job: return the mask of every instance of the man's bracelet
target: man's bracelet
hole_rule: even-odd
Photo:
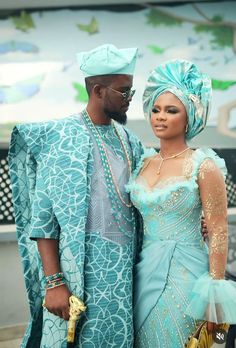
[[[63,272],[57,272],[51,275],[45,276],[46,282],[46,289],[52,289],[59,286],[64,285],[65,283]]]
[[[57,272],[51,275],[45,276],[46,282],[49,283],[56,280],[61,279],[65,278],[64,277],[64,276],[63,272]]]
[[[58,280],[47,284],[46,286],[46,290],[52,289],[60,286],[65,284],[65,280],[63,279],[59,280]]]

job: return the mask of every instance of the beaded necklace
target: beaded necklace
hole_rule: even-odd
[[[100,154],[101,158],[101,162],[104,170],[104,175],[107,186],[108,192],[112,206],[112,214],[118,226],[120,231],[125,235],[130,238],[131,237],[135,238],[135,232],[136,226],[135,222],[134,209],[133,205],[129,203],[124,204],[120,197],[118,193],[117,186],[119,190],[117,183],[115,186],[113,179],[115,177],[110,169],[111,167],[108,155],[105,146],[104,142],[98,130],[94,125],[85,109],[82,113],[82,117],[86,125],[93,135],[98,147]],[[129,157],[127,148],[124,146],[125,142],[122,136],[117,129],[113,123],[114,129],[118,135],[118,137],[124,150],[125,156],[127,160],[129,168],[129,173],[131,173],[131,161]],[[130,233],[125,225],[121,224],[120,214],[125,220],[129,224],[133,226]],[[122,204],[130,213],[130,218],[128,213],[123,213]]]
[[[127,203],[122,196],[114,174],[112,168],[106,148],[103,140],[99,131],[95,126],[92,121],[87,111],[85,111],[82,115],[87,125],[93,134],[98,146],[101,157],[102,163],[104,169],[105,177],[108,186],[108,190],[111,190],[112,186],[115,188],[117,195],[122,203],[124,205],[128,208],[132,207],[132,203],[131,202]],[[129,175],[131,175],[131,161],[129,157],[128,150],[126,149],[125,142],[122,136],[113,122],[112,121],[112,125],[118,137],[124,152],[128,165]]]
[[[164,158],[161,153],[161,152],[160,150],[159,155],[161,159],[159,167],[157,173],[157,175],[160,175],[161,169],[164,162],[164,161],[176,158],[177,157],[184,153],[188,150],[189,150],[189,147],[188,147],[182,151],[178,153]]]

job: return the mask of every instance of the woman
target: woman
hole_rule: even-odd
[[[149,150],[142,158],[139,166],[132,176],[127,188],[130,192],[132,201],[142,214],[144,222],[144,240],[139,262],[136,267],[135,283],[136,287],[135,304],[135,313],[136,347],[151,348],[174,348],[183,347],[188,337],[196,328],[198,319],[208,320],[207,327],[210,332],[216,328],[219,322],[236,323],[236,287],[232,282],[224,280],[224,276],[227,258],[227,201],[224,179],[226,172],[224,160],[219,158],[212,149],[191,149],[186,142],[204,129],[209,112],[209,105],[211,97],[211,82],[208,76],[202,74],[194,64],[185,60],[173,60],[159,66],[153,71],[148,79],[143,98],[145,116],[149,119],[155,136],[160,139],[160,151]],[[209,251],[202,239],[200,221],[203,209],[209,234]]]

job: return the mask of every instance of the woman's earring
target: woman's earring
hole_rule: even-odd
[[[185,133],[189,132],[188,131],[188,124],[186,124]]]

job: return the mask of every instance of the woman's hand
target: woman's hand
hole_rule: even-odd
[[[201,230],[202,236],[204,241],[206,241],[206,240],[208,237],[208,231],[206,221],[205,223],[205,219],[202,215],[201,220]]]
[[[60,317],[65,320],[69,320],[69,298],[71,294],[69,290],[65,284],[51,289],[46,290],[46,292],[44,306],[47,310],[55,315]]]

